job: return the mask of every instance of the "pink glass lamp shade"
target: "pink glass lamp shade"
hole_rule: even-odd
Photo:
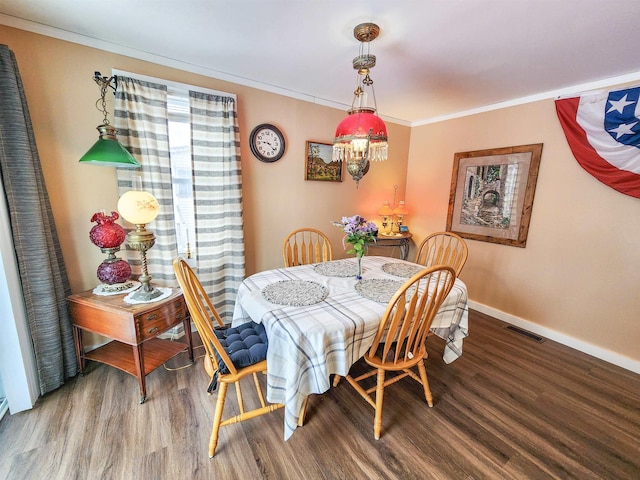
[[[333,161],[346,161],[347,170],[352,177],[357,182],[367,173],[370,161],[385,161],[388,155],[387,130],[384,121],[374,113],[375,109],[363,108],[349,110],[349,115],[340,122],[336,129],[333,150]]]
[[[111,215],[107,215],[103,212],[96,212],[91,218],[90,222],[97,222],[90,231],[89,236],[90,240],[97,246],[101,248],[111,248],[118,247],[124,242],[126,235],[124,228],[115,222],[119,217],[118,212],[111,212]]]
[[[374,109],[361,108],[359,109],[350,110],[348,116],[341,121],[336,128],[334,144],[343,144],[347,146],[355,141],[365,141],[369,139],[372,145],[380,148],[388,146],[386,143],[388,138],[386,125],[383,120],[374,113]],[[378,158],[370,158],[374,161]]]

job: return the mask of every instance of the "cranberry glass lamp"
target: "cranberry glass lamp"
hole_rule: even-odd
[[[377,109],[373,81],[370,76],[370,69],[376,65],[376,57],[368,52],[369,43],[379,36],[379,27],[372,23],[364,23],[354,27],[354,36],[361,42],[360,49],[360,55],[353,59],[353,68],[357,70],[358,76],[357,86],[351,108],[348,112],[348,116],[339,123],[336,129],[333,147],[333,161],[345,161],[347,165],[347,170],[358,185],[361,178],[367,173],[371,161],[385,161],[388,156],[387,128],[384,122],[376,113]],[[373,95],[374,107],[367,106],[367,97],[366,88],[370,88]]]
[[[103,283],[110,285],[124,282],[130,278],[132,272],[130,265],[124,260],[116,257],[115,254],[120,250],[120,246],[125,240],[125,233],[124,228],[115,222],[119,217],[118,212],[111,212],[111,216],[102,211],[94,214],[91,218],[91,222],[97,222],[90,231],[89,236],[92,243],[101,248],[102,252],[108,254],[107,258],[101,263],[97,270],[97,277]]]

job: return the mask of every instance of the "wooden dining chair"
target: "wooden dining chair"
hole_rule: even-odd
[[[468,254],[468,248],[464,240],[456,234],[451,232],[435,232],[426,237],[419,246],[415,261],[417,263],[428,267],[436,265],[447,265],[453,267],[456,273],[456,277],[459,276],[466,262]]]
[[[403,284],[389,301],[371,347],[364,356],[364,361],[372,368],[365,373],[354,378],[349,373],[346,379],[365,400],[375,409],[374,424],[374,437],[379,440],[381,433],[384,388],[408,376],[422,385],[425,398],[429,406],[433,406],[432,394],[429,387],[425,364],[426,340],[431,324],[442,303],[451,290],[456,278],[454,268],[441,265],[428,268],[417,273]],[[413,370],[417,366],[418,374]],[[375,375],[375,383],[371,380]]]
[[[172,264],[192,319],[201,337],[205,350],[204,367],[211,380],[207,391],[209,395],[218,390],[212,430],[209,445],[209,458],[214,457],[220,427],[250,419],[271,412],[284,406],[280,404],[266,404],[257,374],[267,372],[266,354],[268,343],[264,327],[260,324],[249,322],[234,328],[229,328],[224,324],[197,277],[183,258],[177,258]],[[258,398],[261,406],[251,410],[245,411],[240,383],[243,378],[252,375]],[[222,417],[227,389],[230,384],[235,384],[239,414],[222,421]]]
[[[288,234],[283,243],[283,258],[285,267],[295,266],[330,261],[332,260],[332,248],[328,236],[319,230],[311,228],[300,228]]]

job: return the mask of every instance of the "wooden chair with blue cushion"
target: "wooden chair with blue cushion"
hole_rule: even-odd
[[[430,267],[436,265],[447,265],[452,267],[456,272],[456,277],[459,276],[466,262],[468,254],[468,248],[464,240],[456,234],[451,232],[436,232],[429,235],[423,240],[418,248],[418,252],[416,256],[415,263]]]
[[[232,328],[225,326],[197,277],[183,258],[177,258],[173,264],[175,273],[181,288],[192,319],[200,335],[205,349],[204,367],[211,379],[207,391],[210,395],[217,389],[217,399],[209,445],[209,458],[214,456],[218,440],[218,433],[220,427],[250,419],[273,411],[282,407],[282,404],[266,404],[257,374],[267,372],[267,363],[266,358],[268,343],[264,325],[251,322]],[[252,410],[245,411],[240,384],[240,380],[252,374],[259,402],[261,406]],[[223,421],[222,417],[228,384],[235,384],[238,403],[240,413]]]
[[[354,378],[350,374],[345,378],[365,400],[375,409],[374,426],[374,437],[379,440],[381,433],[384,388],[408,376],[422,385],[425,398],[429,406],[434,406],[425,367],[426,341],[430,326],[442,303],[451,290],[456,278],[454,269],[448,266],[441,265],[422,270],[406,281],[396,292],[388,303],[370,349],[364,356],[364,360],[372,369]],[[417,366],[418,374],[412,369]]]
[[[324,262],[332,260],[332,248],[328,236],[319,230],[311,228],[300,228],[289,233],[283,243],[283,258],[285,267],[289,267]]]

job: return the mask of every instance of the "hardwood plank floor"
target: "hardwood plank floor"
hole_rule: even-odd
[[[470,336],[465,340],[463,357],[447,366],[442,361],[443,340],[430,337],[427,370],[434,399],[434,408],[427,407],[418,384],[406,379],[385,391],[382,439],[373,439],[373,411],[345,381],[324,394],[311,396],[306,424],[284,443],[282,410],[222,430],[215,458],[208,459],[207,448],[216,397],[206,395],[207,378],[200,359],[194,367],[172,371],[160,368],[147,377],[147,402],[139,405],[137,379],[110,367],[91,363],[87,373],[40,399],[33,410],[6,416],[0,423],[0,478],[9,480],[52,479],[404,479],[640,479],[640,376],[548,340],[540,343],[507,329],[502,322],[474,311],[470,314]],[[188,360],[183,353],[166,366],[175,368]],[[235,397],[231,391],[226,411],[236,410]]]

